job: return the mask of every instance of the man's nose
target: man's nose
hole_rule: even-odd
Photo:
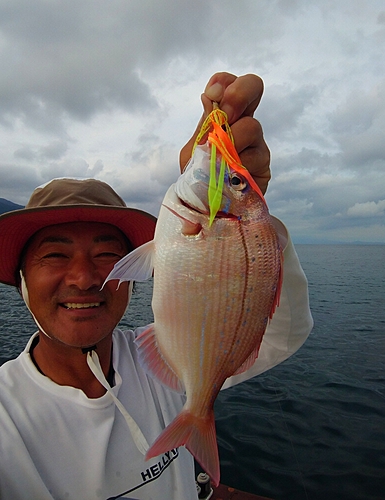
[[[75,285],[82,290],[87,290],[95,286],[100,288],[103,282],[103,279],[97,267],[90,257],[83,255],[72,259],[71,263],[70,263],[66,277],[66,285]]]

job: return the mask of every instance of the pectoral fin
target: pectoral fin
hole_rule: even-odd
[[[153,271],[154,239],[153,240],[142,245],[134,250],[117,262],[105,281],[103,287],[107,281],[118,279],[119,281],[118,287],[123,281],[145,281],[152,277]]]

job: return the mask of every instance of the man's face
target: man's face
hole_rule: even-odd
[[[40,325],[49,336],[68,346],[77,347],[85,347],[93,345],[110,335],[124,313],[128,300],[128,283],[124,283],[116,291],[117,281],[109,282],[100,290],[105,279],[117,261],[127,253],[127,246],[123,234],[115,227],[109,224],[77,222],[50,226],[39,231],[33,238],[26,252],[24,266],[24,273],[29,295],[29,306]]]

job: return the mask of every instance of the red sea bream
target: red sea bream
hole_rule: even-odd
[[[161,434],[147,451],[147,459],[183,445],[191,452],[217,486],[220,476],[213,407],[216,397],[226,378],[250,368],[256,358],[268,322],[277,306],[282,272],[282,254],[279,241],[261,192],[252,185],[248,171],[243,175],[230,167],[226,168],[220,205],[212,221],[209,216],[208,189],[210,173],[211,144],[197,147],[185,171],[166,193],[159,215],[154,240],[134,251],[117,264],[108,279],[143,280],[154,274],[153,301],[154,323],[138,337],[137,342],[143,363],[150,372],[171,388],[186,391],[186,402],[182,411]],[[217,172],[221,169],[217,160]]]

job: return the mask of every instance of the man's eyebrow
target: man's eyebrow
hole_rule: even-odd
[[[110,234],[102,234],[95,237],[93,241],[96,243],[100,243],[109,242],[118,243],[120,248],[125,252],[131,252],[133,249],[131,242],[128,239],[124,233],[122,233],[121,236]]]
[[[43,244],[48,243],[59,243],[70,244],[74,242],[69,238],[60,236],[46,236],[48,237],[44,237],[40,242],[38,246],[41,247]]]
[[[103,235],[99,235],[94,238],[93,241],[97,243],[104,242],[111,242],[109,241],[115,242],[119,242],[120,244],[122,243],[121,239],[114,235],[106,234],[101,234]]]
[[[73,244],[73,239],[63,236],[58,236],[52,235],[43,238],[40,242],[38,246],[40,247],[47,243],[54,243]],[[110,234],[100,234],[93,238],[94,243],[112,242],[116,242],[120,244],[124,244],[120,238],[114,235]]]

